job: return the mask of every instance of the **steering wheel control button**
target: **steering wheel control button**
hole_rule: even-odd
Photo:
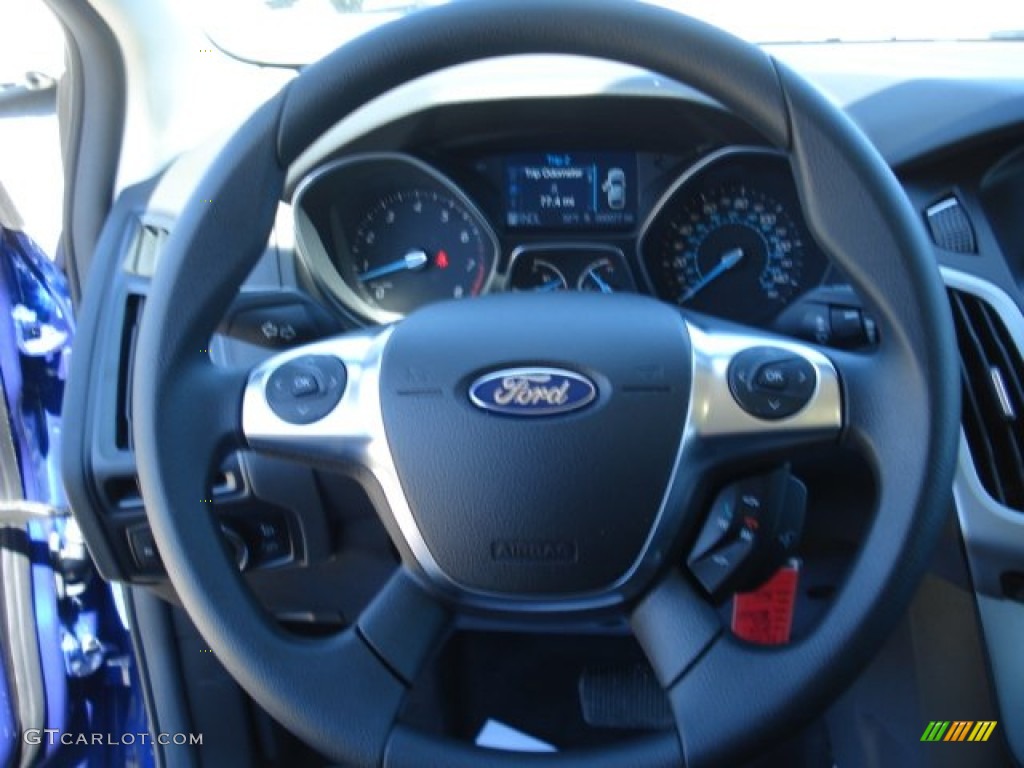
[[[805,359],[785,350],[769,347],[756,347],[739,352],[730,363],[728,377],[730,389],[737,404],[746,412],[761,419],[778,420],[791,416],[800,411],[810,400],[816,385],[816,373],[813,365]]]
[[[794,357],[774,365],[781,370],[785,385],[781,391],[790,396],[802,399],[808,399],[813,394],[816,382],[816,376],[814,368],[808,361],[800,357]]]
[[[690,564],[690,570],[697,578],[708,593],[717,598],[728,593],[727,585],[735,580],[736,575],[754,548],[750,540],[733,540],[704,557]]]
[[[698,560],[713,550],[720,548],[735,532],[734,524],[736,516],[736,509],[737,501],[736,496],[737,486],[733,485],[723,490],[716,499],[712,507],[708,520],[702,529],[692,551],[690,560]]]
[[[292,374],[291,379],[291,395],[296,398],[302,398],[316,395],[324,391],[316,371],[310,370],[308,371],[298,371]]]
[[[788,383],[787,371],[781,363],[774,362],[762,365],[758,370],[755,377],[755,386],[762,390],[770,390],[785,391]]]
[[[267,402],[275,414],[284,421],[294,424],[309,424],[326,416],[338,403],[344,393],[347,382],[347,374],[344,364],[338,359],[327,356],[304,356],[281,366],[269,376],[266,387]]]
[[[687,562],[692,573],[711,596],[718,600],[737,590],[752,587],[775,571],[794,551],[802,532],[806,502],[806,490],[802,483],[791,475],[787,466],[772,472],[744,479],[724,487],[715,499],[708,518],[698,536]]]

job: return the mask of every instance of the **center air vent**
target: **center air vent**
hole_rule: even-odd
[[[972,226],[964,207],[956,197],[949,197],[929,207],[926,211],[926,219],[930,233],[935,244],[944,249],[958,253],[977,253],[977,244]]]
[[[986,491],[1002,505],[1024,512],[1024,364],[1019,350],[1005,325],[995,310],[983,300],[966,292],[950,290],[949,294],[956,330],[961,359],[963,426],[978,475]]]

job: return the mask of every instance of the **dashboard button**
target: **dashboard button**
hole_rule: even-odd
[[[141,571],[148,573],[163,571],[163,565],[150,528],[146,523],[129,529],[127,534],[132,554],[136,564]]]
[[[320,335],[320,329],[314,317],[307,307],[297,303],[270,305],[241,310],[234,315],[228,329],[228,335],[251,344],[272,348],[283,348],[317,339]]]
[[[295,424],[309,424],[326,416],[337,404],[343,395],[347,382],[346,370],[342,362],[330,356],[304,356],[283,365],[273,372],[268,379],[266,389],[267,402],[276,415],[283,420]]]
[[[254,556],[255,564],[260,565],[267,565],[284,561],[290,559],[292,555],[292,547],[287,525],[283,520],[272,518],[265,518],[257,521],[254,528],[255,538]]]

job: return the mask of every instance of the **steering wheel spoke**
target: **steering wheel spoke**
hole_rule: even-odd
[[[407,692],[407,685],[353,626],[336,636],[315,639],[303,638],[277,631],[262,632],[273,639],[266,640],[266,659],[260,667],[239,666],[236,658],[225,659],[225,664],[235,677],[258,690],[265,686],[281,685],[286,680],[303,679],[307,695],[270,710],[271,714],[302,738],[315,739],[330,734],[346,746],[333,751],[333,757],[347,765],[379,765]]]
[[[667,690],[688,671],[723,631],[718,615],[705,598],[674,569],[637,605],[631,616],[632,629],[660,684]]]
[[[749,645],[726,632],[717,612],[705,597],[680,574],[673,571],[635,608],[631,618],[633,632],[649,661],[669,703],[685,765],[694,767],[732,764],[737,757],[764,737],[776,719],[797,716],[792,712],[772,711],[764,702],[792,701],[794,675],[781,672],[799,661],[800,650]],[[766,666],[781,670],[771,675],[763,674]]]
[[[243,395],[242,428],[246,441],[254,449],[302,460],[310,464],[332,467],[371,464],[375,452],[382,449],[383,437],[379,391],[380,360],[391,327],[344,335],[291,349],[264,362],[251,372]]]
[[[392,672],[407,685],[411,685],[419,671],[449,627],[450,617],[448,610],[432,597],[404,567],[400,567],[363,613],[357,624],[360,635]]]
[[[829,357],[813,346],[758,331],[739,331],[688,321],[693,358],[693,384],[688,428],[695,441],[700,463],[723,465],[784,456],[796,449],[822,442],[835,442],[843,426],[843,405],[839,374]]]

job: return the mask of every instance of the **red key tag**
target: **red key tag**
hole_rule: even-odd
[[[732,631],[737,637],[752,643],[764,645],[780,645],[789,641],[793,620],[794,609],[799,577],[800,562],[794,559],[781,568],[765,583],[753,591],[735,594],[731,624]]]

